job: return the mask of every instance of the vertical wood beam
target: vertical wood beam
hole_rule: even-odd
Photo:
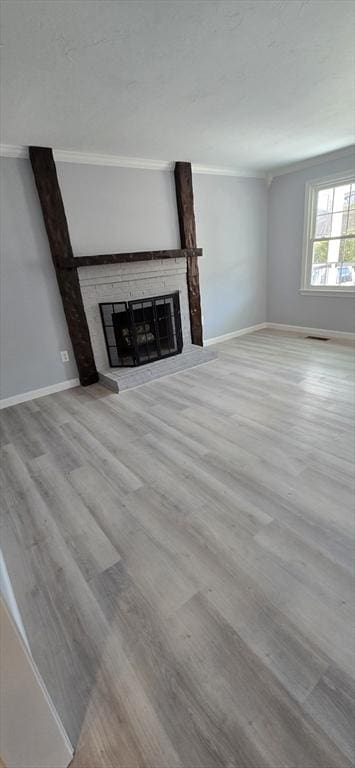
[[[191,164],[186,162],[176,162],[174,172],[178,215],[180,232],[181,248],[197,248],[194,208]],[[197,256],[187,255],[187,281],[190,317],[191,333],[192,343],[198,345],[203,346],[203,336],[200,293],[198,260]]]
[[[84,386],[97,382],[99,379],[94,359],[86,316],[83,304],[77,268],[73,264],[73,254],[65,212],[52,151],[50,148],[32,147],[28,150],[41,206],[51,252],[70,336],[78,369],[80,382]]]

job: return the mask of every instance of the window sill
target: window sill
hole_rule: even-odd
[[[342,297],[346,296],[355,297],[355,288],[346,289],[316,288],[310,287],[312,288],[303,288],[299,289],[299,293],[303,295],[333,296]]]

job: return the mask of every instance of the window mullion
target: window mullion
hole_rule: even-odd
[[[335,240],[354,239],[355,235],[351,234],[352,235],[340,235],[332,237],[330,236],[314,237],[310,239],[314,242],[319,242]]]

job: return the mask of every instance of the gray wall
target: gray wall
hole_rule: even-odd
[[[353,296],[321,296],[312,294],[306,295],[300,294],[304,212],[305,186],[307,181],[324,177],[336,172],[347,171],[353,166],[353,159],[349,156],[330,161],[277,177],[273,180],[268,195],[269,203],[268,226],[269,236],[268,253],[267,320],[271,322],[350,332],[355,331],[355,313]]]
[[[193,178],[198,245],[204,249],[204,255],[200,262],[201,287],[204,321],[204,333],[206,340],[265,320],[266,240],[267,192],[266,183],[260,180],[195,174]],[[75,255],[86,255],[91,253],[168,248],[178,248],[180,244],[173,174],[165,172],[58,163],[58,174],[66,209],[73,247]]]
[[[200,263],[201,288],[205,338],[210,339],[266,320],[266,296],[268,297],[267,320],[275,322],[351,331],[355,325],[352,299],[301,296],[298,292],[300,279],[305,181],[348,168],[349,160],[343,159],[276,178],[268,192],[262,180],[194,174],[195,205],[198,243],[205,251]],[[1,324],[0,397],[4,398],[72,379],[77,373],[29,161],[4,157],[1,161]],[[171,248],[179,246],[178,225],[172,172],[152,171],[61,163],[58,169],[74,250],[77,255],[124,250]],[[268,283],[266,292],[267,244],[267,198],[269,198],[269,242]],[[61,363],[60,350],[69,349],[70,364]]]
[[[102,253],[179,248],[180,244],[173,173],[159,171],[77,164],[57,163],[58,176],[63,196],[74,254],[78,256]]]
[[[267,219],[267,188],[264,180],[198,174],[194,174],[193,182],[198,245],[203,248],[204,255],[200,261],[200,276],[205,339],[217,337],[265,321],[266,311]]]
[[[1,203],[2,221],[1,244],[2,287],[1,306],[1,346],[0,397],[5,398],[74,378],[77,373],[35,187],[29,162],[23,159],[3,158],[1,162]],[[201,261],[201,286],[206,338],[214,337],[261,321],[265,318],[266,215],[266,190],[263,182],[249,179],[242,180],[217,176],[195,175],[194,180],[198,241],[206,253]],[[59,163],[58,170],[75,255],[83,255],[102,252],[180,247],[173,175],[166,172]],[[69,349],[70,364],[61,363],[60,350]]]
[[[0,398],[5,398],[72,379],[77,376],[77,372],[35,186],[29,161],[23,159],[1,158],[1,278]],[[103,252],[179,247],[179,238],[173,175],[165,172],[59,163],[58,174],[64,200],[75,255]],[[60,350],[69,350],[70,363],[62,364]]]
[[[1,284],[0,305],[1,319],[0,356],[0,397],[4,398],[61,382],[76,377],[77,373],[62,306],[36,191],[29,162],[23,159],[1,158]],[[69,350],[71,362],[63,364],[60,357],[60,350]]]

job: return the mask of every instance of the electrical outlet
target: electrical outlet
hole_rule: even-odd
[[[61,358],[63,363],[68,362],[69,362],[69,355],[68,351],[64,350],[65,351],[61,351]]]

